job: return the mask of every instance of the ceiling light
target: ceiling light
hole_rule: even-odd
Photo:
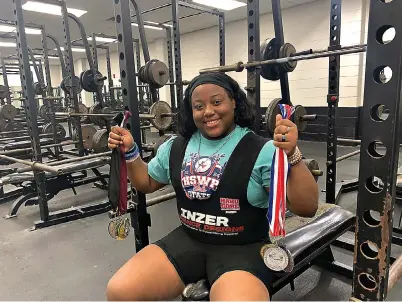
[[[74,48],[74,47],[70,49],[74,52],[85,52],[85,49],[81,48]],[[60,47],[61,51],[64,51],[64,47]],[[53,49],[56,50],[57,50],[57,48]]]
[[[234,0],[218,0],[220,1],[214,0],[193,0],[193,2],[204,5],[212,7],[223,10],[227,10],[227,11],[235,9],[241,7],[246,6],[246,3]]]
[[[48,55],[48,58],[51,59],[59,59],[59,57],[58,56]],[[41,59],[44,57],[41,55],[34,55],[35,58]]]
[[[144,28],[159,30],[163,30],[163,28],[152,26],[148,25],[144,25]],[[138,24],[136,23],[132,23],[133,26],[137,26],[138,28]]]
[[[22,7],[24,10],[42,13],[46,14],[57,15],[61,16],[61,6],[57,5],[50,4],[34,1],[27,1]],[[87,13],[87,11],[78,9],[68,8],[67,7],[67,11],[77,17],[81,17],[83,15]]]
[[[16,43],[14,42],[0,42],[0,47],[16,47]]]
[[[15,32],[16,30],[17,29],[13,26],[9,25],[0,25],[0,32],[7,32],[5,33]],[[25,30],[26,34],[39,35],[41,34],[41,30],[39,29],[31,28],[27,28],[26,26]]]
[[[159,22],[147,21],[143,21],[146,23],[158,25],[168,26],[169,27],[174,27],[172,25],[168,24],[164,23],[166,24],[157,23]]]
[[[96,36],[96,41],[99,42],[112,43],[117,41],[117,40],[112,38],[100,37]],[[92,41],[92,37],[88,37],[88,41]]]

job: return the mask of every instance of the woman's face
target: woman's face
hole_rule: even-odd
[[[225,89],[219,86],[212,84],[204,84],[195,88],[191,97],[193,117],[195,124],[204,136],[212,138],[216,138],[226,134],[234,127],[234,110],[236,106],[235,101],[229,97]]]

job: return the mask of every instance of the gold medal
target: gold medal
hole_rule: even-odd
[[[112,220],[109,222],[108,229],[109,234],[113,239],[117,239],[117,233],[116,224],[114,220]]]
[[[128,218],[124,218],[126,219],[119,219],[119,221],[116,227],[117,231],[117,239],[120,240],[126,239],[130,231],[130,223]]]
[[[264,262],[267,267],[272,270],[277,272],[284,271],[289,268],[293,269],[294,264],[292,264],[293,260],[289,253],[288,253],[286,249],[275,244],[266,244],[261,248],[260,252]]]

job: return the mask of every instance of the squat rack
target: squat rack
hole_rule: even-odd
[[[32,166],[34,178],[33,182],[36,186],[36,191],[28,194],[21,200],[15,202],[13,207],[19,208],[23,203],[37,196],[40,212],[40,221],[35,222],[35,227],[44,227],[60,223],[94,215],[105,212],[111,207],[107,201],[96,204],[68,209],[50,213],[48,207],[49,194],[53,196],[62,190],[101,180],[105,184],[105,175],[96,170],[94,166],[84,162],[77,164],[77,170],[80,171],[90,168],[95,172],[95,177],[87,177],[86,173],[82,173],[85,179],[78,178],[71,179],[71,175],[64,175],[60,178],[55,178],[48,180],[51,184],[46,191],[46,176],[44,170],[33,168],[37,164],[42,164],[42,156],[39,135],[37,119],[37,107],[30,70],[24,66],[29,66],[29,57],[27,39],[25,31],[24,16],[22,8],[22,0],[13,0],[14,16],[17,22],[17,47],[22,77],[22,81],[23,93],[25,100],[24,104],[27,117],[28,133],[31,139],[32,149]],[[66,75],[70,82],[75,76],[74,71],[73,58],[71,52],[71,43],[69,23],[70,14],[68,14],[65,1],[61,1],[51,0],[52,4],[58,5],[61,10],[65,34],[64,38]],[[83,158],[84,153],[80,120],[80,116],[76,116],[75,119],[80,156],[67,162],[55,162],[52,164],[43,164],[48,171],[53,171],[52,165],[76,162],[86,159],[99,157],[99,161],[102,160],[101,156],[106,156],[109,154],[98,154]],[[75,89],[72,89],[65,95],[72,100],[73,109],[78,113],[78,101]],[[66,167],[66,171],[70,171],[73,167]],[[8,217],[13,217],[12,213]]]

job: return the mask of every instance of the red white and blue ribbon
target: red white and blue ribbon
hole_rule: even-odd
[[[285,150],[276,147],[273,157],[271,168],[270,188],[268,210],[267,216],[269,224],[270,232],[271,236],[285,236],[285,223],[286,201],[286,184],[290,167]],[[282,118],[289,119],[294,112],[294,107],[283,104],[279,104]]]

